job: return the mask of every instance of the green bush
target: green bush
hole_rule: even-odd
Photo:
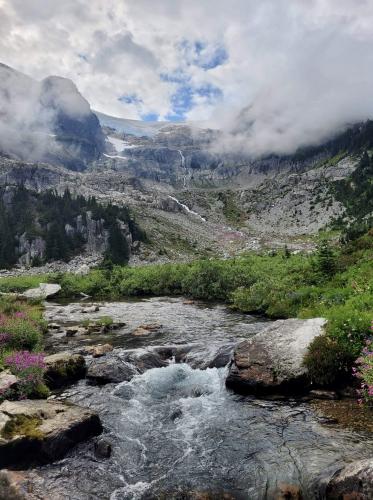
[[[326,335],[321,335],[312,342],[304,359],[304,364],[307,368],[311,379],[315,384],[323,386],[341,385],[347,381],[350,377],[352,365],[354,361],[354,357],[345,345],[341,344],[336,340],[332,339]]]

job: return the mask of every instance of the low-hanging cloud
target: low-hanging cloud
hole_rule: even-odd
[[[0,150],[7,153],[26,160],[37,160],[44,159],[47,154],[58,153],[60,146],[55,139],[56,126],[61,113],[76,119],[80,119],[90,113],[90,107],[88,103],[78,92],[74,84],[69,80],[58,77],[48,77],[39,82],[7,66],[0,64]]]
[[[0,0],[0,15],[5,20],[1,23],[0,60],[25,72],[40,80],[50,74],[58,74],[72,79],[94,109],[113,115],[132,118],[154,115],[161,119],[175,114],[175,102],[184,106],[183,115],[190,120],[208,120],[211,127],[223,129],[223,134],[214,148],[221,151],[234,151],[255,156],[270,153],[290,153],[299,147],[320,142],[350,124],[373,116],[373,3],[369,0],[237,0],[230,2],[223,0],[122,0],[67,0],[60,5],[52,0],[22,0]],[[198,92],[202,88],[217,88],[216,99]],[[119,99],[123,96],[136,96],[136,99]],[[177,75],[171,79],[163,75]]]

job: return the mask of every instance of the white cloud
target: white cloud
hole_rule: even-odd
[[[60,2],[49,0],[0,0],[0,60],[38,79],[54,74],[71,78],[94,109],[118,116],[136,118],[151,112],[163,117],[173,113],[173,96],[178,85],[159,76],[163,74],[184,74],[193,89],[208,85],[221,89],[223,97],[222,103],[197,94],[192,99],[193,107],[185,113],[190,120],[211,118],[213,123],[223,127],[227,133],[220,147],[241,149],[257,154],[269,151],[288,152],[298,146],[319,140],[346,123],[373,116],[373,3],[369,0],[218,0],[66,0]],[[218,47],[224,49],[227,55],[222,64],[206,70]],[[202,43],[198,64],[193,54],[194,42]],[[119,97],[128,95],[139,98],[134,102],[118,101]],[[193,48],[186,54],[185,43]]]

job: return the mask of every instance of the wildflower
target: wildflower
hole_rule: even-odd
[[[14,315],[16,318],[20,319],[24,319],[26,318],[26,314],[25,313],[21,311],[17,311]]]

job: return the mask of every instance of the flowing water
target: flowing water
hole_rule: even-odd
[[[93,450],[93,442],[82,443],[61,461],[38,469],[42,490],[50,493],[52,498],[129,500],[206,498],[213,499],[256,499],[287,498],[275,496],[277,488],[300,487],[305,499],[321,498],[320,478],[329,475],[347,462],[373,455],[373,440],[368,437],[322,424],[306,403],[294,401],[269,401],[240,397],[225,389],[226,368],[209,368],[204,370],[170,361],[168,366],[151,369],[127,382],[97,387],[82,381],[64,393],[63,397],[96,410],[102,419],[105,429],[103,437],[113,444],[113,453],[109,459],[97,458]],[[265,325],[254,318],[234,313],[219,305],[183,303],[182,299],[151,299],[145,301],[105,304],[97,315],[110,313],[116,319],[126,321],[126,327],[116,333],[118,347],[143,349],[148,345],[154,345],[194,343],[197,347],[194,355],[198,359],[211,357],[215,347],[253,335]],[[85,315],[76,304],[64,305],[49,305],[47,317],[72,322]],[[161,332],[150,338],[134,338],[130,332],[141,323],[157,321],[163,325]],[[74,347],[80,341],[73,339]]]

